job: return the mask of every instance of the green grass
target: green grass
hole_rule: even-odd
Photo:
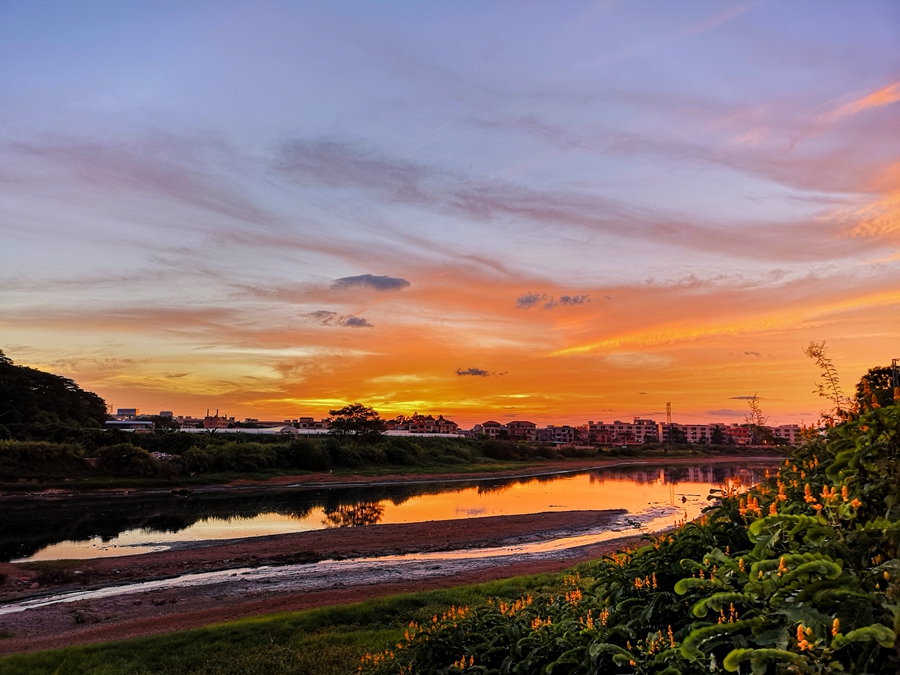
[[[515,578],[483,584],[394,596],[351,605],[336,606],[300,612],[270,615],[169,634],[98,645],[91,645],[0,657],[0,671],[5,675],[41,674],[66,675],[92,674],[105,675],[133,674],[214,675],[340,675],[355,672],[361,656],[367,652],[379,651],[396,644],[411,620],[424,624],[452,605],[462,606],[483,603],[489,598],[512,600],[530,593],[555,592],[564,586],[562,573]]]

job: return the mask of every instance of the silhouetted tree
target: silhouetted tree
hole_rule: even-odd
[[[329,411],[330,417],[328,421],[330,425],[329,433],[336,436],[348,436],[362,442],[371,442],[380,439],[386,427],[385,422],[380,417],[379,413],[372,408],[359,403],[354,403],[339,409]]]
[[[24,423],[29,424],[45,424],[60,423],[75,426],[100,426],[106,419],[106,405],[103,399],[95,393],[82,390],[73,380],[25,366],[17,366],[0,349],[0,424]]]

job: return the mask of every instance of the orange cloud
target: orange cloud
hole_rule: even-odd
[[[836,119],[853,115],[868,109],[882,107],[900,101],[900,82],[896,82],[842,106],[832,113],[833,118]]]

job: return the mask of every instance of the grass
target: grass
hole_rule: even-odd
[[[491,598],[513,600],[527,594],[557,591],[563,587],[563,574],[544,574],[440,590],[400,595],[361,603],[259,617],[169,634],[98,645],[91,645],[0,657],[0,671],[5,675],[46,674],[61,675],[97,674],[102,675],[170,673],[174,675],[342,675],[355,672],[362,654],[382,650],[395,644],[411,621],[426,623],[452,605],[462,606],[482,603]]]

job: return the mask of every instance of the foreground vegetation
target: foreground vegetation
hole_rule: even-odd
[[[768,673],[900,673],[900,655],[895,645],[900,617],[900,405],[875,410],[829,430],[826,438],[813,438],[790,458],[776,475],[744,495],[727,486],[719,492],[720,503],[699,520],[652,540],[646,546],[598,561],[568,579],[565,593],[521,597],[514,604],[498,600],[472,608],[455,609],[429,622],[413,624],[395,647],[366,656],[360,671],[369,675],[393,673],[584,673],[620,672],[665,674],[739,672]]]
[[[411,621],[424,623],[454,604],[480,604],[496,597],[512,603],[520,595],[560,592],[563,588],[562,575],[538,575],[452,589],[401,595],[363,603],[248,619],[199,629],[102,645],[95,645],[0,657],[0,671],[6,675],[58,674],[147,675],[159,674],[186,675],[344,675],[355,671],[364,653],[398,642]]]
[[[777,474],[744,495],[727,485],[718,493],[719,502],[701,519],[660,537],[647,537],[647,545],[582,566],[568,575],[549,575],[391,598],[355,605],[268,617],[108,645],[78,647],[0,659],[3,673],[320,673],[324,675],[360,671],[368,675],[395,673],[656,673],[896,673],[900,667],[896,638],[900,623],[900,405],[876,410],[836,427],[797,450]]]

